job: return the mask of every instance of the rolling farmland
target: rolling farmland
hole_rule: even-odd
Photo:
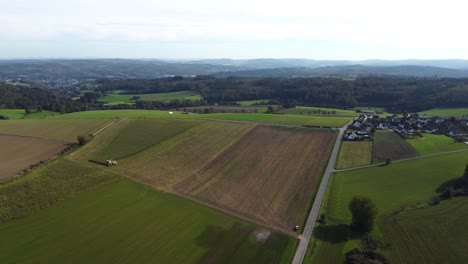
[[[82,135],[86,136],[95,132],[112,122],[112,120],[101,119],[89,120],[80,120],[66,119],[62,120],[48,119],[33,119],[29,120],[5,120],[0,122],[0,134],[9,135],[27,136],[71,141],[75,141],[78,135]]]
[[[58,175],[66,168],[79,172],[73,176],[73,184],[69,185],[63,180],[58,184],[40,186],[34,191],[36,196],[51,199],[63,197],[63,191],[70,193],[83,189],[77,184],[82,176],[97,183],[105,179],[114,181],[114,183],[97,186],[92,183],[93,189],[61,202],[50,208],[38,210],[36,200],[21,196],[19,202],[24,202],[30,208],[36,209],[34,214],[28,213],[20,219],[0,224],[0,253],[5,263],[41,263],[79,262],[94,263],[220,263],[288,263],[292,256],[296,241],[292,238],[229,216],[183,198],[160,192],[119,177],[106,177],[110,173],[88,168],[81,168],[75,163],[60,161],[72,166],[57,170],[51,167],[40,170],[30,177],[20,179],[22,185],[36,186],[39,177],[48,177],[44,170],[48,169],[58,179],[67,177]],[[0,186],[0,194],[5,196],[5,187]],[[4,206],[0,202],[0,211],[4,212]],[[42,199],[43,205],[48,200]],[[53,190],[63,190],[58,193]]]
[[[272,226],[288,231],[297,224],[302,224],[306,216],[307,210],[314,192],[315,186],[321,176],[324,164],[326,163],[331,144],[334,138],[334,133],[328,132],[312,132],[290,129],[281,129],[264,126],[257,126],[236,144],[195,174],[175,187],[175,191],[182,193],[208,203]]]
[[[377,131],[375,134],[374,159],[375,163],[384,162],[388,158],[395,160],[409,158],[418,156],[418,154],[414,148],[393,131]]]
[[[118,161],[118,165],[109,169],[116,172],[158,189],[175,192],[270,226],[289,232],[292,226],[303,223],[315,189],[315,184],[321,176],[335,133],[324,130],[320,131],[300,128],[276,128],[267,126],[243,123],[191,120],[140,119],[138,120],[121,120],[93,139],[90,143],[69,156],[75,160],[87,161],[91,159],[101,161],[115,157]]]
[[[0,180],[14,176],[30,166],[39,163],[39,162],[48,160],[59,153],[68,146],[67,142],[55,140],[35,138],[28,137],[14,136],[0,135]]]
[[[273,124],[294,126],[331,127],[341,127],[352,119],[349,117],[317,116],[295,115],[264,114],[260,113],[222,113],[194,114],[184,115],[175,111],[173,115],[169,115],[167,111],[147,110],[99,110],[97,111],[88,111],[72,113],[50,117],[50,119],[111,119],[116,117],[123,118],[149,118],[188,119],[211,119],[231,121],[250,122],[268,124]]]
[[[135,96],[139,97],[138,101],[139,100],[148,101],[160,101],[183,100],[199,100],[203,98],[200,95],[192,91],[184,91],[165,93],[140,94],[122,94],[118,92],[125,92],[120,90],[114,93],[110,94],[99,99],[100,103],[101,102],[107,103],[108,105],[127,104],[132,104],[136,101],[131,99]]]
[[[341,146],[341,147],[336,167],[338,169],[342,169],[361,166],[368,165],[372,163],[373,143],[372,141],[344,141]]]
[[[173,186],[194,174],[239,140],[244,135],[255,126],[254,125],[246,124],[223,123],[217,122],[205,122],[179,133],[174,129],[173,136],[143,151],[123,159],[119,160],[119,166],[112,169],[115,171],[131,177],[139,181],[160,189],[171,190]]]

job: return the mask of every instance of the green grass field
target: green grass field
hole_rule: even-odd
[[[468,108],[434,108],[436,109],[431,109],[419,112],[420,115],[422,115],[426,114],[430,116],[438,116],[447,117],[456,116],[454,117],[468,116]]]
[[[336,167],[337,169],[341,169],[355,167],[360,166],[372,164],[373,142],[371,141],[358,141],[354,142],[350,141],[344,141],[341,146],[341,147]]]
[[[105,96],[99,99],[99,101],[110,105],[125,104],[131,104],[135,103],[135,100],[130,100],[135,96],[141,97],[137,100],[150,101],[160,101],[183,100],[199,100],[203,98],[200,95],[192,91],[183,91],[167,93],[140,94],[119,94],[123,91],[115,91],[115,93]]]
[[[255,100],[241,101],[237,102],[242,106],[250,106],[264,102],[267,102],[271,99],[258,99],[260,100]]]
[[[76,141],[77,135],[82,135],[86,136],[97,131],[112,121],[112,120],[103,119],[87,120],[81,120],[65,119],[61,120],[57,119],[31,119],[29,120],[4,120],[0,121],[0,134],[4,134],[36,137]]]
[[[370,197],[376,204],[379,211],[379,219],[374,234],[386,243],[391,243],[389,248],[384,251],[392,257],[400,251],[400,246],[405,247],[410,242],[400,241],[401,236],[390,237],[388,232],[385,228],[393,230],[400,227],[386,226],[394,223],[386,221],[391,213],[403,210],[410,210],[399,214],[403,216],[417,212],[423,213],[436,207],[427,207],[427,202],[432,196],[441,191],[441,187],[449,181],[461,176],[468,159],[468,152],[459,153],[393,163],[388,166],[380,166],[337,173],[332,177],[329,187],[329,196],[322,205],[322,210],[327,213],[330,223],[315,230],[314,239],[315,247],[311,247],[312,253],[309,253],[309,259],[319,263],[329,263],[330,258],[336,260],[336,256],[342,256],[352,248],[360,246],[360,241],[351,235],[346,235],[347,229],[343,224],[350,224],[351,216],[348,209],[349,202],[354,195],[364,195]],[[444,241],[434,237],[424,239],[418,243],[425,244],[429,247],[437,246],[437,243],[450,243],[451,239],[446,236],[448,240]],[[462,229],[460,222],[450,220],[451,218],[447,218],[450,225],[458,225],[457,229]],[[400,259],[412,259],[411,255],[400,255]],[[406,233],[405,236],[420,236],[416,233]],[[413,229],[409,228],[397,234],[401,234],[405,231],[409,232]],[[424,208],[426,209],[411,210],[415,208]],[[462,255],[457,255],[458,259]]]
[[[392,246],[389,257],[392,259],[393,263],[431,263],[435,264],[440,263],[466,263],[468,259],[468,231],[466,228],[468,221],[468,197],[462,197],[444,201],[439,205],[421,210],[414,210],[401,213],[395,216],[391,216],[387,217],[381,222],[380,227],[385,238]]]
[[[250,122],[269,124],[287,125],[294,126],[309,126],[318,127],[322,126],[327,127],[341,127],[352,119],[345,117],[333,117],[311,116],[290,115],[274,114],[252,114],[212,114],[202,115],[201,117],[209,118],[214,119],[235,121]]]
[[[92,111],[78,112],[50,117],[52,119],[96,119],[125,118],[168,118],[172,119],[185,118],[192,118],[211,119],[232,121],[251,122],[259,123],[298,126],[311,126],[340,127],[352,119],[348,117],[311,116],[289,115],[250,113],[224,113],[202,114],[194,114],[184,115],[175,111],[173,115],[169,115],[167,111],[147,110],[101,110],[99,111]]]
[[[288,263],[293,255],[296,243],[295,239],[268,230],[231,217],[188,200],[152,190],[137,183],[122,179],[117,182],[81,194],[73,199],[15,221],[0,224],[0,253],[4,263],[80,263],[248,263]],[[268,234],[267,238],[262,242],[259,234]]]
[[[452,138],[444,135],[437,135],[429,134],[425,133],[423,138],[419,138],[409,139],[405,140],[421,155],[425,155],[459,150],[468,149],[468,147],[464,144],[459,142],[455,142]]]
[[[7,117],[10,119],[20,119],[24,118],[25,112],[24,110],[20,109],[0,109],[0,115]],[[0,121],[2,121],[1,119]]]

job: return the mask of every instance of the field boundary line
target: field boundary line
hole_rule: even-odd
[[[467,149],[457,150],[446,152],[437,153],[425,155],[409,158],[392,161],[392,163],[395,163],[409,161],[414,160],[427,158],[436,156],[440,156],[454,154],[468,151],[468,147]],[[333,171],[335,172],[342,172],[355,170],[373,167],[385,165],[387,163],[383,162],[382,163],[378,163],[362,166],[344,169],[336,170]]]
[[[259,125],[276,126],[292,128],[314,129],[330,129],[335,128],[337,127],[329,126],[301,126],[291,125],[277,124],[271,123],[251,122],[247,121],[229,120],[218,119],[208,118],[199,118],[197,117],[192,119],[197,119],[211,121],[226,122],[237,123],[254,124]]]
[[[340,147],[343,140],[343,135],[346,130],[346,128],[350,122],[339,129],[339,133],[336,139],[326,168],[324,173],[318,190],[314,200],[312,208],[310,210],[304,230],[300,237],[299,245],[298,245],[292,264],[302,264],[309,245],[315,224],[328,184],[330,178],[334,170],[334,166],[339,153]]]

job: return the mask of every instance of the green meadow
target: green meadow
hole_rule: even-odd
[[[438,153],[445,152],[460,150],[464,149],[468,150],[468,147],[462,143],[453,141],[454,139],[444,135],[437,135],[424,133],[422,138],[407,139],[406,141],[421,155],[426,155]]]
[[[467,116],[468,114],[468,108],[435,108],[433,109],[426,110],[424,111],[420,111],[419,114],[422,115],[426,114],[430,116],[435,116],[450,117],[452,116],[456,117]]]
[[[103,170],[87,166],[62,158],[39,168],[31,173],[16,180],[0,184],[0,253],[3,263],[188,263],[287,263],[292,259],[297,241],[293,238],[227,215],[205,206],[186,199],[158,191]]]
[[[160,101],[183,100],[199,100],[203,98],[200,95],[192,91],[184,91],[165,93],[140,94],[121,94],[122,90],[118,90],[111,94],[105,96],[99,99],[99,101],[110,105],[127,104],[132,104],[136,101],[131,99],[134,97],[138,97],[138,100],[149,101]]]
[[[439,257],[449,254],[454,254],[449,260],[466,258],[464,251],[457,250],[452,253],[449,247],[454,246],[452,232],[444,230],[444,226],[435,226],[445,220],[446,225],[453,225],[452,230],[462,230],[465,222],[457,219],[466,219],[466,212],[458,212],[452,217],[444,218],[441,213],[434,212],[438,207],[429,207],[428,202],[432,196],[442,191],[446,183],[461,176],[468,160],[468,152],[423,158],[415,160],[392,163],[388,166],[379,166],[336,173],[332,178],[328,187],[328,193],[321,209],[327,216],[330,221],[326,224],[319,224],[314,232],[306,263],[334,263],[344,261],[344,254],[351,249],[362,246],[358,235],[351,232],[347,226],[351,221],[351,215],[348,209],[349,202],[354,195],[362,195],[370,197],[376,204],[379,211],[378,219],[373,234],[387,246],[381,250],[394,261],[397,255],[400,261],[394,263],[417,263],[410,261],[406,262],[401,260],[416,260],[415,256],[441,244],[446,244],[439,251]],[[435,214],[440,214],[439,218],[429,219],[418,227],[418,222],[410,222],[418,217],[428,218]],[[432,225],[431,231],[440,227],[440,231],[429,232],[423,227]],[[406,237],[417,237],[422,240],[416,243]],[[440,206],[451,203],[453,201],[444,201]],[[434,259],[426,263],[441,263]],[[441,232],[447,235],[437,236]],[[443,263],[461,263],[453,261]]]

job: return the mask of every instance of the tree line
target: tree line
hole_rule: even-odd
[[[201,94],[208,105],[219,104],[232,104],[238,101],[272,99],[286,106],[302,105],[341,108],[352,108],[358,106],[384,107],[389,111],[398,112],[408,111],[413,112],[438,107],[468,107],[468,79],[442,79],[395,77],[361,77],[351,80],[336,78],[325,78],[321,77],[309,78],[239,78],[235,77],[223,78],[212,78],[204,76],[203,78],[187,78],[179,77],[155,79],[129,79],[125,80],[109,79],[103,79],[96,81],[99,85],[96,91],[107,92],[115,90],[124,90],[128,94],[158,93],[190,90]]]

